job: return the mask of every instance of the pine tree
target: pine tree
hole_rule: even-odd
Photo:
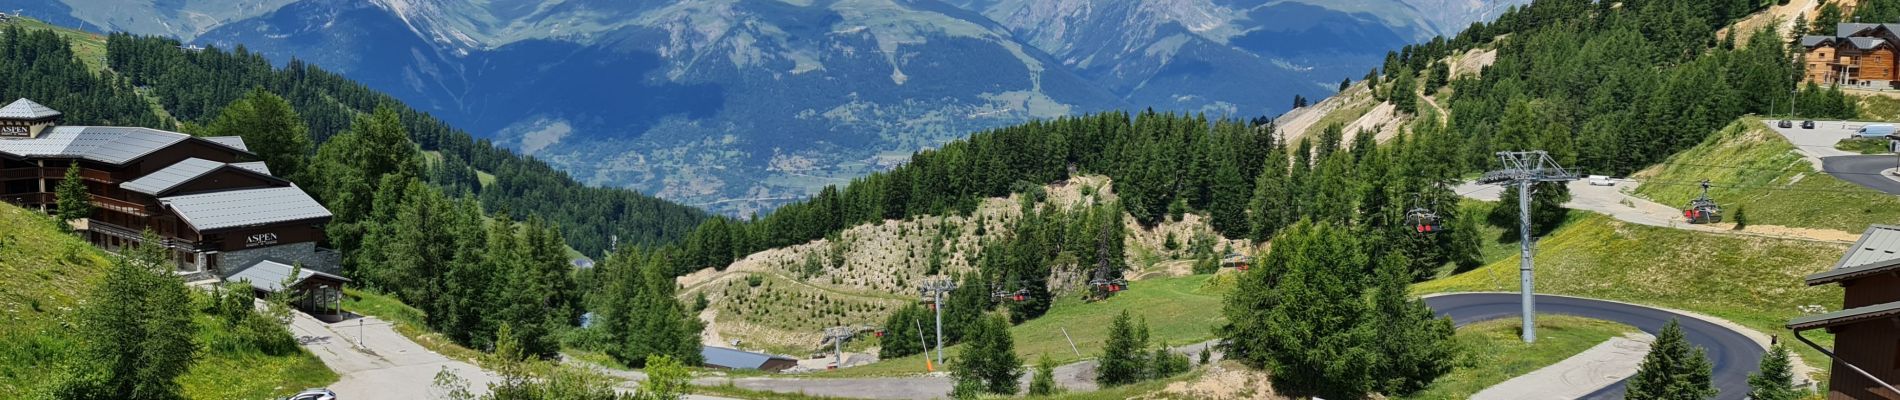
[[[79,314],[78,327],[87,334],[81,350],[82,362],[57,385],[54,397],[72,399],[172,399],[180,396],[177,378],[187,373],[198,351],[193,335],[193,313],[179,310],[191,302],[182,280],[173,275],[165,249],[154,245],[136,245],[115,260]],[[149,231],[144,234],[143,243],[156,243],[160,239]]]
[[[1812,23],[1810,31],[1825,34],[1832,34],[1836,29],[1836,25],[1842,22],[1842,10],[1838,4],[1834,1],[1828,1],[1824,0],[1823,4],[1814,19]]]
[[[986,393],[1012,395],[1016,393],[1023,370],[1022,361],[1015,355],[1013,340],[1008,330],[1009,325],[1003,317],[996,315],[987,315],[979,318],[966,334],[964,350],[953,365],[952,376],[958,383],[957,387],[961,389],[969,382],[974,382]]]
[[[1704,350],[1688,342],[1677,321],[1672,320],[1659,333],[1635,375],[1630,378],[1626,398],[1636,400],[1699,400],[1713,397],[1717,392],[1712,383],[1712,365],[1706,357]]]
[[[1265,241],[1273,237],[1285,223],[1286,215],[1290,215],[1289,204],[1285,201],[1288,197],[1288,154],[1282,143],[1276,143],[1275,147],[1269,151],[1262,169],[1257,175],[1254,185],[1254,192],[1248,208],[1248,216],[1251,226],[1251,238],[1257,242]]]
[[[1048,354],[1043,354],[1037,363],[1028,391],[1028,396],[1049,396],[1058,393],[1060,389],[1056,383],[1053,374],[1056,366],[1054,360],[1050,358]]]
[[[1748,382],[1751,389],[1747,397],[1754,400],[1794,400],[1802,397],[1803,393],[1794,386],[1794,376],[1788,350],[1780,344],[1773,345],[1760,362],[1758,372],[1749,376]]]
[[[93,207],[81,173],[81,167],[78,161],[73,161],[69,165],[63,177],[56,188],[56,213],[62,221],[70,221],[90,217]]]
[[[1102,386],[1109,387],[1131,384],[1140,381],[1147,364],[1145,350],[1147,346],[1137,336],[1137,330],[1129,312],[1125,310],[1111,322],[1108,338],[1103,348],[1103,353],[1100,358],[1096,382]]]
[[[307,159],[314,149],[302,116],[298,114],[286,100],[259,87],[254,89],[237,101],[230,104],[204,129],[205,136],[241,136],[248,149],[262,158],[276,176],[300,179]]]

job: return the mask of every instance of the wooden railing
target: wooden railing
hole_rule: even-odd
[[[15,168],[9,169],[0,170],[0,179],[36,179],[40,177],[40,172],[38,168]]]

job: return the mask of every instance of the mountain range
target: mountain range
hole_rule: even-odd
[[[834,184],[902,163],[913,153],[980,130],[1044,118],[1111,109],[1151,109],[1238,117],[1271,116],[1289,109],[1294,95],[1320,99],[1383,62],[1386,52],[1496,16],[1519,0],[339,0],[0,0],[0,9],[17,9],[48,21],[98,30],[169,36],[188,42],[227,48],[241,46],[280,61],[296,58],[340,72],[485,138],[551,163],[588,183],[632,188],[734,216],[763,211]]]

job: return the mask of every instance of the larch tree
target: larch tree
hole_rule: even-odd
[[[243,97],[229,105],[203,130],[206,136],[235,136],[242,137],[246,146],[266,162],[275,176],[301,180],[307,160],[314,148],[303,119],[286,100],[258,86]]]

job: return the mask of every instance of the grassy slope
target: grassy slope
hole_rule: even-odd
[[[1700,188],[1695,183],[1707,178],[1716,184],[1709,194],[1732,214],[1736,208],[1746,209],[1748,223],[1862,232],[1870,223],[1900,221],[1900,198],[1873,191],[1820,173],[1796,151],[1795,147],[1758,120],[1750,118],[1735,123],[1707,139],[1703,144],[1673,156],[1664,164],[1639,173],[1636,177],[1646,182],[1637,188],[1637,193],[1664,204],[1675,205],[1685,204],[1699,194]]]
[[[1182,345],[1212,339],[1214,330],[1223,320],[1220,310],[1224,294],[1231,285],[1230,275],[1150,279],[1136,282],[1130,290],[1100,302],[1084,302],[1075,297],[1066,297],[1058,301],[1048,314],[1011,329],[1018,355],[1025,360],[1035,360],[1044,354],[1061,363],[1096,357],[1107,337],[1108,321],[1126,309],[1138,318],[1145,318],[1150,326],[1152,342]],[[925,372],[923,356],[914,355],[847,369],[812,375],[827,377],[901,375]],[[1062,332],[1064,328],[1074,340],[1079,356],[1071,349]],[[945,349],[946,358],[953,358],[961,346],[950,346]]]
[[[1806,275],[1827,269],[1846,246],[1835,244],[1700,233],[1621,223],[1605,216],[1589,214],[1541,239],[1536,257],[1539,292],[1622,301],[1692,311],[1723,318],[1769,334],[1787,334],[1783,326],[1790,319],[1803,314],[1796,308],[1813,304],[1835,309],[1840,304],[1841,290],[1835,286],[1808,287],[1801,282]],[[1416,285],[1413,290],[1419,294],[1474,291],[1517,291],[1517,257],[1513,256],[1465,273]],[[1797,345],[1812,366],[1824,357]],[[1810,331],[1822,344],[1831,344],[1832,336]]]
[[[1482,322],[1460,328],[1455,339],[1462,353],[1457,366],[1451,373],[1435,382],[1424,391],[1408,397],[1415,399],[1464,399],[1486,388],[1559,362],[1613,337],[1637,331],[1634,327],[1611,322],[1566,316],[1552,316],[1539,320],[1540,341],[1534,346],[1524,344],[1518,337],[1520,323],[1515,318]]]
[[[0,309],[7,311],[0,318],[0,398],[29,397],[32,390],[45,383],[45,372],[75,358],[82,334],[71,330],[82,299],[97,283],[109,263],[106,255],[75,237],[60,232],[56,222],[42,214],[8,205],[0,205],[0,277]],[[189,373],[179,379],[188,398],[259,398],[282,395],[335,381],[336,376],[306,351],[293,356],[269,356],[253,353],[239,354],[205,351]],[[197,315],[199,344],[203,345],[215,325],[209,316]],[[181,305],[181,309],[191,309],[193,305]]]

